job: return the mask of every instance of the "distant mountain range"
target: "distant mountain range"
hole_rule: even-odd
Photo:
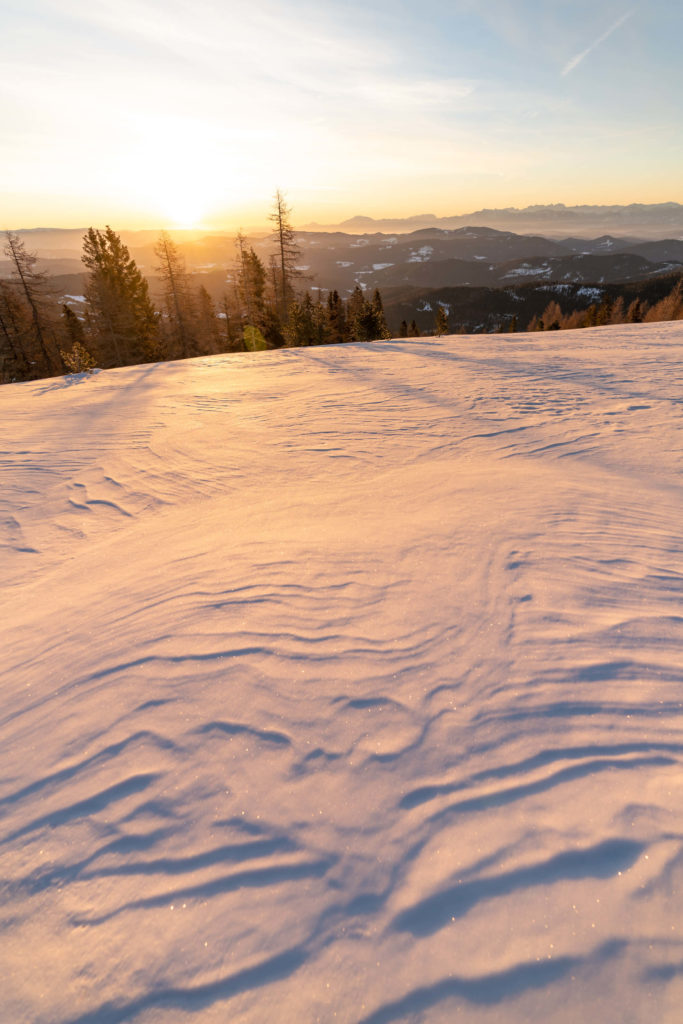
[[[297,232],[303,281],[313,292],[336,289],[343,295],[359,285],[364,289],[399,287],[436,288],[462,286],[504,287],[525,282],[614,283],[645,279],[683,269],[683,239],[649,240],[632,236],[603,235],[596,238],[549,238],[539,235],[523,235],[486,228],[421,228],[408,234],[323,232]],[[219,297],[229,283],[236,253],[232,237],[214,235],[186,239],[180,243],[191,272],[202,276],[208,290]],[[83,274],[83,267],[76,252],[62,246],[44,251],[38,267],[52,276]],[[153,238],[144,238],[131,245],[131,253],[153,284],[157,260],[153,251]],[[251,243],[266,265],[274,244],[270,238],[254,238]],[[8,276],[11,269],[9,262],[0,260],[0,276]]]
[[[551,239],[537,235],[520,235],[489,228],[468,228],[459,229],[425,228],[406,234],[367,234],[355,236],[343,233],[299,232],[302,271],[310,276],[313,288],[349,290],[358,284],[365,289],[414,286],[418,287],[471,286],[502,287],[527,281],[545,281],[607,283],[643,279],[683,268],[683,240],[671,239],[652,241],[630,237],[602,236],[593,239],[577,238]],[[258,251],[267,249],[267,241],[254,243]]]
[[[367,232],[410,232],[423,227],[439,227],[450,229],[468,226],[488,227],[521,233],[540,233],[553,236],[576,232],[592,234],[636,234],[645,238],[661,237],[665,235],[683,233],[683,205],[672,202],[657,204],[632,204],[624,206],[610,206],[588,205],[567,207],[563,204],[537,205],[524,208],[484,209],[463,215],[441,217],[431,214],[422,214],[405,218],[374,219],[366,216],[356,216],[337,225],[305,225],[306,230],[333,230]]]

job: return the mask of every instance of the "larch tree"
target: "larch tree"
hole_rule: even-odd
[[[598,309],[597,304],[592,303],[585,312],[584,327],[592,327],[597,325]]]
[[[683,277],[681,277],[670,293],[651,307],[643,317],[644,322],[668,321],[681,319],[683,316]]]
[[[35,267],[38,257],[34,254],[28,252],[24,243],[15,232],[7,231],[4,251],[12,266],[12,273],[21,302],[25,305],[28,315],[28,322],[25,340],[22,349],[34,349],[33,359],[40,373],[48,376],[57,373],[62,369],[56,346],[53,327],[45,298],[46,276],[38,272]]]
[[[556,300],[552,300],[546,307],[541,316],[541,321],[543,325],[543,329],[547,331],[560,329],[563,316],[561,308]]]
[[[605,296],[596,314],[596,324],[601,326],[611,324],[613,309],[613,304],[609,296]]]
[[[611,324],[620,324],[624,323],[626,314],[625,309],[625,301],[623,296],[618,296],[613,305],[611,319]]]
[[[631,323],[639,323],[643,322],[643,318],[645,311],[644,307],[639,298],[637,298],[630,303],[627,312],[627,317],[626,322]]]
[[[31,362],[27,347],[27,338],[29,327],[27,312],[19,298],[14,284],[0,279],[0,366],[3,382],[29,379],[31,371]]]
[[[167,349],[171,358],[184,358],[198,353],[196,322],[197,316],[185,261],[176,244],[166,231],[162,231],[155,246],[154,252],[159,262],[155,268],[160,274],[164,285],[165,301],[165,314],[164,325],[168,339]]]
[[[282,323],[286,321],[290,304],[294,297],[294,282],[302,274],[297,269],[297,263],[300,257],[300,249],[296,241],[295,233],[291,223],[291,209],[286,203],[283,193],[278,189],[275,194],[273,210],[269,218],[273,224],[277,249],[276,261],[277,265],[276,300]]]

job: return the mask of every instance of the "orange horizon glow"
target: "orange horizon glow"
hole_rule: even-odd
[[[264,197],[263,203],[248,205],[241,209],[214,215],[205,212],[191,199],[169,197],[164,214],[148,213],[138,210],[130,213],[117,204],[95,211],[91,205],[79,213],[71,209],[67,212],[58,206],[51,217],[49,203],[41,206],[45,213],[36,212],[37,203],[28,206],[24,215],[15,211],[10,222],[5,215],[5,223],[0,222],[0,230],[77,230],[109,224],[117,230],[130,231],[215,232],[266,232],[272,230],[268,218],[272,203],[272,194]],[[460,217],[486,210],[524,209],[531,206],[620,206],[683,203],[683,196],[674,194],[607,197],[584,196],[558,199],[554,197],[532,198],[521,196],[516,199],[496,201],[490,197],[478,204],[438,204],[416,199],[413,206],[404,202],[395,205],[358,202],[344,206],[338,205],[294,204],[288,191],[285,197],[292,208],[292,220],[295,228],[302,229],[310,225],[334,226],[358,216],[366,216],[378,221],[397,220],[429,215],[439,218]]]
[[[597,5],[590,18],[571,18],[551,4],[541,20],[532,2],[479,4],[427,1],[431,18],[407,5],[388,20],[381,4],[359,7],[323,0],[313,7],[305,0],[265,0],[249,7],[200,0],[197,8],[154,0],[122,0],[115,6],[81,0],[32,0],[29,6],[8,10],[3,27],[7,58],[0,74],[0,226],[14,229],[110,223],[124,230],[151,230],[160,226],[212,230],[265,227],[275,188],[285,191],[296,225],[339,223],[359,214],[379,219],[418,215],[457,216],[485,209],[563,203],[568,206],[681,201],[680,62],[674,23],[683,16],[667,9],[667,18],[652,16],[662,0],[626,13],[612,0]]]

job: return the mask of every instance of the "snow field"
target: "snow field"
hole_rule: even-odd
[[[4,433],[1,507],[3,663],[0,729],[1,1020],[63,1024],[135,1022],[430,1022],[679,1022],[683,1003],[682,650],[683,547],[681,518],[683,327],[675,323],[544,334],[427,339],[200,359],[4,387],[0,393]]]

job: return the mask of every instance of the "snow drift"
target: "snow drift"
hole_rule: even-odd
[[[679,1022],[683,1000],[683,754],[682,325],[677,323],[515,336],[458,337],[199,359],[2,388],[2,673],[0,835],[2,1021],[47,1024],[310,1022]]]

